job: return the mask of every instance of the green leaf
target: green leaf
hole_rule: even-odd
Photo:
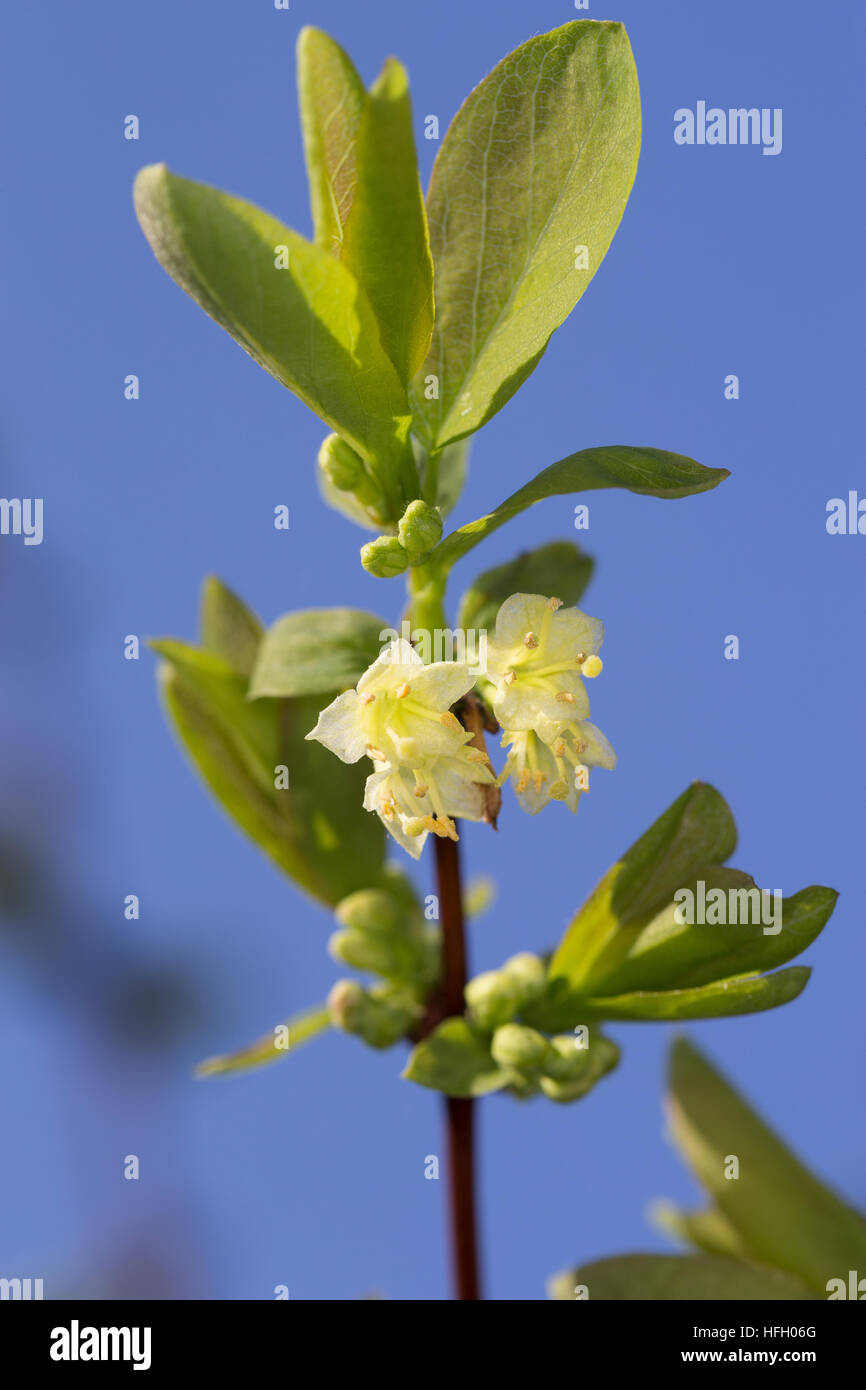
[[[569,995],[551,1004],[544,1014],[545,1027],[567,1028],[592,1019],[627,1021],[681,1021],[735,1016],[768,1010],[790,1002],[802,992],[812,972],[806,967],[794,966],[771,974],[720,980],[697,988],[660,991],[642,991],[616,996],[591,996]]]
[[[490,1035],[472,1026],[463,1018],[448,1018],[412,1050],[403,1074],[404,1078],[452,1096],[464,1097],[477,1096],[501,1089],[510,1084],[513,1073],[499,1067],[490,1056]]]
[[[728,805],[713,787],[697,782],[687,789],[611,868],[573,920],[548,966],[551,980],[561,977],[576,989],[590,977],[597,960],[626,924],[649,915],[672,900],[674,892],[694,878],[699,868],[722,864],[736,847],[736,827]]]
[[[576,1301],[575,1289],[586,1290],[580,1299],[599,1300],[663,1301],[681,1300],[692,1301],[733,1300],[740,1301],[810,1300],[815,1296],[802,1283],[775,1270],[758,1268],[742,1261],[718,1255],[668,1256],[635,1254],[596,1261],[552,1277],[548,1284],[548,1296],[555,1301]]]
[[[427,354],[433,329],[433,272],[424,202],[419,179],[413,132],[408,80],[404,67],[394,58],[389,58],[367,98],[358,130],[355,158],[356,189],[344,226],[342,258],[365,290],[378,322],[383,345],[402,383],[407,386]]]
[[[327,251],[339,254],[342,246],[345,225],[354,201],[357,181],[356,167],[358,134],[367,100],[365,88],[351,60],[341,47],[325,33],[307,25],[300,32],[297,44],[297,76],[300,112],[310,192],[315,241]]]
[[[739,1234],[716,1208],[708,1208],[700,1211],[684,1212],[668,1201],[657,1201],[650,1207],[649,1218],[654,1226],[686,1245],[690,1245],[706,1252],[742,1258],[746,1252],[746,1248]]]
[[[700,872],[696,893],[694,882],[689,887],[700,905],[700,891],[711,896],[714,890],[725,894],[724,915],[731,919],[719,925],[705,921],[706,911],[691,923],[677,921],[678,908],[673,902],[648,922],[642,921],[619,931],[582,980],[582,989],[589,994],[619,995],[636,990],[683,989],[750,973],[774,969],[799,955],[819,934],[832,913],[838,895],[828,888],[810,887],[776,905],[771,894],[762,895],[748,876],[729,869],[712,868]]]
[[[203,584],[200,617],[201,647],[226,661],[237,674],[248,678],[251,673],[264,629],[255,614],[229,589],[215,576],[209,576]]]
[[[183,745],[211,791],[241,827],[302,889],[331,906],[356,889],[378,885],[383,879],[384,833],[378,818],[362,810],[365,770],[341,763],[319,745],[304,739],[317,720],[320,697],[249,702],[246,681],[219,657],[170,640],[152,644],[165,659],[160,675],[165,704]],[[289,768],[289,789],[275,787],[276,768]]]
[[[433,559],[446,569],[503,524],[536,502],[554,496],[612,487],[621,488],[637,494],[666,499],[677,499],[710,490],[730,475],[728,470],[708,468],[687,457],[655,449],[627,446],[607,446],[579,451],[553,464],[508,498],[492,512],[454,531],[443,540],[433,553]]]
[[[249,698],[254,700],[263,697],[290,697],[315,694],[327,694],[355,686],[363,673],[376,659],[383,646],[381,633],[388,628],[383,620],[360,610],[342,609],[301,610],[281,617],[267,630],[261,643],[250,683]]]
[[[416,473],[408,441],[408,404],[404,390],[380,342],[377,324],[367,298],[346,266],[257,207],[215,189],[172,175],[163,164],[142,169],[135,182],[135,205],[141,226],[159,262],[184,290],[261,365],[297,395],[371,464],[379,463],[383,481],[397,497],[397,473],[412,496],[416,489],[405,470]],[[288,268],[277,268],[279,247],[287,249]]]
[[[537,593],[559,597],[568,606],[578,602],[592,575],[594,561],[569,540],[549,542],[535,550],[523,552],[516,559],[483,572],[463,595],[458,611],[457,626],[462,629],[493,630],[499,607],[513,593]]]
[[[637,78],[627,34],[620,24],[577,21],[529,40],[504,59],[470,95],[448,130],[434,168],[428,198],[437,310],[433,343],[416,394],[429,443],[439,446],[477,429],[508,401],[540,358],[551,334],[571,312],[602,260],[618,226],[635,176],[640,138],[640,105]],[[423,392],[424,377],[433,374],[439,379],[439,400],[426,401]],[[588,268],[581,268],[577,246],[588,248]]]
[[[200,1077],[235,1074],[248,1071],[282,1059],[331,1026],[330,1013],[326,1007],[322,1006],[294,1016],[245,1048],[240,1050],[206,1059],[196,1067],[195,1074]]]
[[[737,1231],[753,1259],[798,1277],[823,1296],[830,1278],[847,1278],[848,1269],[866,1270],[866,1221],[807,1170],[775,1134],[693,1045],[681,1038],[672,1047],[670,1061],[668,1119],[673,1139],[714,1201],[726,1222]],[[737,1157],[739,1177],[728,1179],[729,1156]]]

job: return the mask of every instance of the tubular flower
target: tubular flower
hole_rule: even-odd
[[[597,766],[612,769],[616,763],[616,755],[601,731],[587,720],[558,724],[540,717],[536,729],[523,731],[505,730],[501,744],[509,749],[505,765],[499,779],[500,783],[510,778],[521,807],[530,814],[536,814],[552,800],[562,801],[575,813],[581,792],[589,788],[589,767]]]
[[[563,608],[560,599],[516,593],[506,600],[498,611],[494,636],[487,646],[487,677],[494,687],[493,711],[504,730],[538,731],[539,721],[566,724],[583,720],[589,715],[589,702],[582,677],[595,677],[603,667],[597,653],[604,636],[603,624],[574,608]]]
[[[320,715],[316,726],[306,737],[320,742],[347,763],[356,762],[366,754],[377,768],[366,781],[364,809],[375,811],[400,845],[417,859],[428,833],[458,839],[453,817],[480,820],[483,812],[481,785],[495,781],[485,754],[466,746],[472,738],[449,708],[468,691],[475,679],[464,663],[442,662],[425,665],[409,643],[401,638],[391,642],[359,680],[357,687],[338,696]]]

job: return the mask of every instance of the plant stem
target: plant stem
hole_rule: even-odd
[[[449,1165],[449,1188],[453,1265],[456,1296],[459,1300],[480,1300],[475,1183],[474,1145],[474,1100],[447,1096],[445,1102]],[[442,1009],[443,1017],[458,1016],[464,1013],[463,991],[467,976],[461,878],[458,844],[450,839],[435,837],[437,879],[443,938],[443,968]]]

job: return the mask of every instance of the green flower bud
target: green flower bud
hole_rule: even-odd
[[[366,998],[366,992],[358,982],[349,980],[342,980],[335,983],[328,996],[327,1006],[334,1026],[348,1032],[355,1032],[363,1014]]]
[[[407,929],[413,909],[412,905],[400,903],[390,892],[377,889],[368,889],[355,892],[340,901],[335,910],[336,919],[344,926],[360,932],[386,937]]]
[[[496,1062],[502,1067],[538,1072],[544,1068],[550,1052],[550,1045],[546,1037],[536,1030],[520,1024],[509,1023],[496,1030],[491,1045],[491,1054]]]
[[[333,486],[340,491],[355,492],[358,485],[366,475],[363,460],[349,445],[336,434],[330,434],[324,440],[319,450],[318,461],[323,471]]]
[[[405,549],[412,555],[423,555],[434,547],[442,539],[443,523],[439,509],[417,498],[406,509],[398,525],[398,537]]]
[[[376,1048],[388,1048],[407,1034],[419,1013],[419,1007],[408,992],[394,989],[389,986],[379,986],[367,992],[358,982],[343,980],[334,985],[328,997],[328,1006],[334,1025],[359,1037],[369,1045]]]
[[[387,578],[396,576],[404,572],[409,566],[409,555],[396,537],[381,536],[362,547],[360,553],[362,566],[370,573],[377,577]]]
[[[546,1076],[559,1082],[568,1082],[574,1080],[586,1071],[590,1055],[588,1048],[577,1048],[575,1035],[564,1034],[553,1037],[550,1041],[551,1054],[545,1067]]]
[[[493,1029],[510,1021],[518,1010],[521,996],[519,982],[503,971],[487,971],[468,982],[463,993],[477,1023],[483,1028]]]
[[[590,1089],[592,1082],[586,1077],[580,1078],[570,1081],[555,1080],[547,1076],[543,1076],[540,1081],[542,1091],[550,1100],[560,1103],[568,1103],[580,1098]]]
[[[503,964],[502,971],[519,984],[521,992],[521,1007],[537,999],[544,991],[546,983],[546,967],[544,961],[538,956],[528,952],[524,952],[511,957]]]

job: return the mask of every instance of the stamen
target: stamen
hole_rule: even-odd
[[[523,793],[529,787],[531,780],[531,775],[529,770],[524,768],[521,772],[517,780],[516,787],[517,794]]]
[[[536,793],[541,793],[546,778],[544,773],[539,769],[534,772],[533,777],[534,786]]]
[[[408,681],[404,681],[395,691],[396,698],[401,699],[406,697],[409,695],[411,687]]]
[[[439,716],[440,723],[447,728],[453,728],[463,732],[463,727],[460,722],[452,712],[448,711]]]
[[[581,669],[582,674],[589,678],[593,678],[599,675],[604,667],[601,658],[596,655],[590,655],[583,663]]]
[[[386,756],[382,751],[371,744],[366,744],[366,754],[372,759],[376,761],[386,762],[387,760]]]
[[[368,705],[375,701],[376,697],[374,693],[369,693],[362,696],[361,700],[363,704]]]
[[[556,597],[551,596],[547,601],[547,605],[554,613],[563,606],[563,601]]]
[[[552,750],[555,756],[561,758],[564,754],[566,750],[566,744],[564,739],[560,737],[556,739],[552,746]]]
[[[528,649],[533,650],[537,648],[539,644],[537,636],[531,631],[525,634],[523,641],[524,644]]]
[[[555,696],[556,701],[562,703],[574,703],[574,695],[568,691],[558,691]]]
[[[582,651],[578,651],[576,654],[574,659],[576,664],[579,666],[586,660],[586,654]]]
[[[511,669],[506,672],[504,679],[506,685],[510,685],[514,683],[517,678],[516,672],[512,669]]]
[[[428,794],[428,786],[419,783],[414,790],[415,797],[422,799]]]

